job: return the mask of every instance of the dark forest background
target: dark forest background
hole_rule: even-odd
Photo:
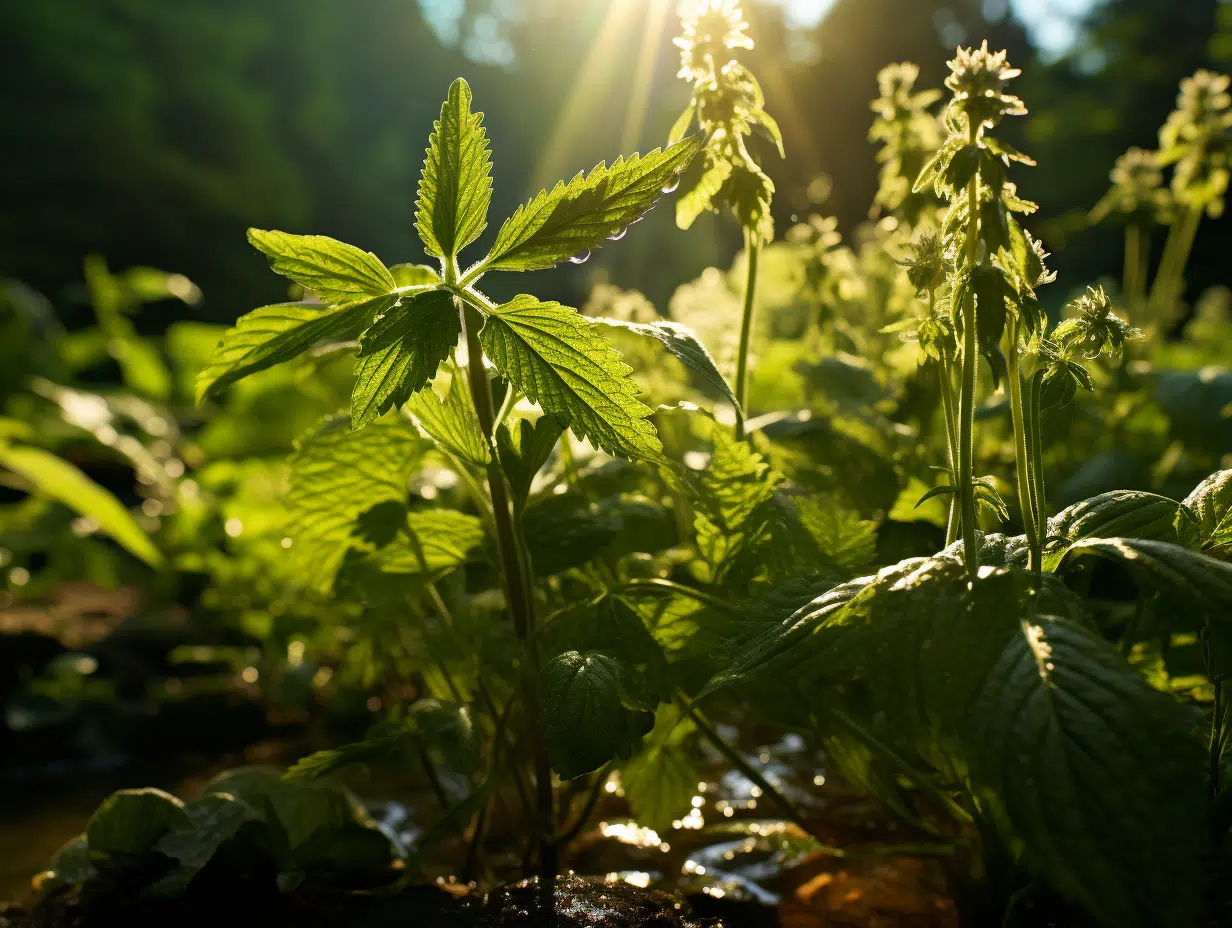
[[[65,307],[68,325],[88,313],[76,286],[85,254],[101,253],[114,268],[141,263],[187,274],[205,291],[203,305],[166,311],[226,323],[256,304],[281,298],[280,284],[243,238],[249,225],[330,235],[369,248],[389,263],[422,259],[412,220],[415,186],[430,125],[453,76],[470,80],[494,147],[496,193],[489,237],[502,216],[541,186],[618,153],[660,145],[688,93],[676,76],[673,5],[659,0],[466,0],[455,29],[432,29],[416,0],[12,0],[0,5],[0,56],[8,78],[1,83],[0,275],[26,280]],[[1200,66],[1232,68],[1232,6],[1215,0],[1108,0],[1096,4],[1070,54],[1043,64],[1005,4],[986,0],[839,0],[813,30],[789,29],[780,7],[745,3],[757,46],[747,57],[784,132],[787,159],[766,159],[779,191],[774,204],[780,230],[812,210],[836,215],[847,235],[866,217],[877,176],[867,135],[876,73],[887,62],[912,59],[922,66],[921,86],[939,86],[956,41],[1006,47],[1024,75],[1015,88],[1032,110],[1015,139],[1040,165],[1019,178],[1023,193],[1043,206],[1033,224],[1055,255],[1063,284],[1119,271],[1120,238],[1116,229],[1088,229],[1084,215],[1102,194],[1113,159],[1130,145],[1153,147],[1158,127],[1173,105],[1178,80]],[[700,234],[679,233],[662,207],[625,242],[580,267],[545,273],[535,292],[577,303],[596,274],[644,291],[662,307],[674,286],[736,252],[739,232],[716,219]],[[1219,282],[1232,235],[1226,223],[1204,224],[1196,247],[1192,288]],[[832,192],[820,206],[809,200],[810,182],[828,175]],[[141,326],[160,330],[173,316],[147,312]]]

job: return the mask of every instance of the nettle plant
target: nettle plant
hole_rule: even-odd
[[[547,576],[560,570],[558,560],[612,541],[587,509],[551,549],[550,524],[528,542],[525,522],[537,472],[554,457],[572,482],[578,480],[570,439],[553,455],[567,428],[613,458],[664,464],[662,445],[626,364],[601,332],[601,325],[572,308],[524,294],[497,305],[478,288],[488,272],[548,269],[621,237],[680,177],[706,143],[699,133],[662,149],[599,166],[531,199],[503,223],[485,257],[465,267],[459,254],[485,230],[491,193],[489,147],[468,86],[461,78],[452,85],[430,140],[418,193],[416,225],[425,249],[440,265],[385,265],[372,254],[329,238],[252,229],[248,237],[278,271],[318,298],[256,309],[227,332],[198,382],[199,397],[211,396],[242,377],[294,358],[322,343],[358,351],[349,417],[332,417],[301,439],[290,463],[288,557],[295,558],[306,584],[390,618],[386,631],[415,658],[415,682],[442,700],[393,716],[364,742],[304,760],[293,775],[316,777],[347,763],[403,748],[408,737],[436,744],[432,732],[481,745],[469,795],[451,808],[437,835],[472,822],[472,847],[482,841],[483,811],[494,792],[513,780],[524,806],[542,877],[555,875],[558,847],[571,833],[558,815],[552,777],[576,778],[630,753],[650,727],[666,689],[646,627],[626,603],[602,592],[620,579],[608,573],[572,592],[559,581],[536,583],[536,560]],[[707,351],[688,329],[674,324],[604,321],[650,339],[730,396]],[[440,505],[408,508],[408,481],[424,467],[425,454],[443,460],[469,492],[471,512]],[[492,552],[500,596],[470,590],[458,567],[483,559]],[[490,624],[501,611],[508,615],[512,642]],[[538,420],[514,409],[522,399],[540,408]],[[536,614],[546,602],[556,608],[545,625]],[[403,406],[420,431],[403,416],[384,414]]]
[[[944,116],[949,135],[915,182],[916,193],[930,188],[948,204],[937,230],[921,230],[907,273],[930,309],[917,328],[923,354],[940,372],[951,485],[936,492],[952,494],[951,545],[935,556],[913,558],[823,590],[775,586],[744,607],[745,633],[728,643],[729,663],[697,695],[698,701],[732,687],[780,723],[819,738],[844,776],[886,801],[938,853],[946,853],[975,923],[1014,923],[1014,906],[1042,884],[1111,925],[1191,925],[1201,905],[1210,836],[1229,826],[1227,652],[1232,565],[1226,562],[1232,519],[1232,470],[1213,474],[1181,502],[1148,492],[1110,491],[1048,516],[1039,446],[1040,411],[1094,385],[1086,363],[1119,353],[1134,331],[1115,314],[1103,290],[1088,290],[1049,335],[1034,289],[1052,279],[1043,249],[1015,218],[1034,209],[1005,177],[1008,166],[1030,160],[991,135],[1002,117],[1026,112],[1005,86],[1018,72],[986,46],[959,50],[946,83],[952,94]],[[1022,536],[980,532],[977,503],[1009,516],[991,480],[974,477],[978,358],[1009,394]],[[1112,598],[1090,596],[1093,573]]]

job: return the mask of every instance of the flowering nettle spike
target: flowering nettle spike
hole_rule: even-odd
[[[738,0],[697,0],[682,13],[682,34],[672,40],[681,50],[681,67],[677,77],[694,81],[708,77],[728,51],[738,48],[751,49],[754,42],[746,35],[747,26]]]
[[[1176,200],[1195,209],[1203,209],[1213,217],[1222,213],[1232,159],[1232,94],[1228,93],[1232,81],[1227,75],[1201,70],[1181,82],[1176,109],[1171,113],[1160,131],[1159,165],[1176,164],[1171,186]]]
[[[1169,192],[1163,185],[1163,175],[1158,152],[1132,147],[1119,157],[1109,175],[1112,186],[1091,212],[1091,222],[1099,222],[1114,213],[1123,215],[1131,221],[1144,222],[1166,222],[1170,219],[1171,199]]]
[[[1112,312],[1112,301],[1102,286],[1088,287],[1085,293],[1069,303],[1068,307],[1073,314],[1058,325],[1052,337],[1063,356],[1071,357],[1078,356],[1091,360],[1103,355],[1114,359],[1120,357],[1126,340],[1140,337],[1142,333]]]
[[[944,84],[955,94],[950,105],[953,111],[978,126],[993,127],[1004,115],[1023,115],[1027,111],[1021,99],[1005,92],[1007,82],[1021,74],[1020,70],[1009,65],[1006,51],[991,53],[985,40],[979,48],[958,48],[954,59],[947,63],[951,71]]]

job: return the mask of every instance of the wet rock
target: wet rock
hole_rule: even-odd
[[[566,876],[558,880],[555,892],[555,928],[700,928],[703,924],[712,928],[723,928],[719,921],[702,922],[692,919],[687,904],[666,893],[639,888],[627,883]],[[486,909],[493,928],[536,928],[545,923],[536,919],[539,884],[537,878],[519,882],[492,892],[488,897]]]

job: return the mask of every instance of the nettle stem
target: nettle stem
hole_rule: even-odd
[[[1176,219],[1169,233],[1150,296],[1150,324],[1158,326],[1164,313],[1183,294],[1184,272],[1203,213],[1202,208],[1186,207]]]
[[[741,408],[736,410],[736,426],[735,433],[737,440],[743,440],[745,417],[748,411],[748,362],[754,313],[759,257],[761,245],[756,233],[745,227],[744,237],[747,260],[747,267],[740,336],[738,349],[735,393]]]
[[[554,807],[550,766],[540,716],[539,679],[539,658],[535,632],[534,601],[528,559],[514,521],[505,479],[497,457],[494,452],[487,466],[487,480],[492,502],[497,544],[508,605],[514,629],[522,648],[521,691],[527,740],[531,747],[536,784],[536,807],[541,901],[551,902],[558,865],[555,841]],[[495,421],[491,390],[484,364],[483,351],[478,335],[483,320],[476,308],[464,303],[462,312],[467,349],[469,378],[476,414],[484,434],[490,443]]]
[[[958,439],[954,405],[952,365],[948,355],[943,355],[938,365],[942,409],[947,445],[948,463],[951,483],[956,479],[958,464]],[[959,503],[955,494],[951,494],[949,504],[946,532],[946,547],[957,541],[959,525]],[[929,315],[932,316],[935,310],[935,291],[929,289]]]
[[[1043,546],[1047,539],[1049,529],[1043,468],[1041,430],[1042,408],[1042,396],[1044,371],[1041,367],[1032,377],[1027,424],[1029,441],[1029,468],[1031,503],[1036,519],[1035,548],[1030,552],[1031,568],[1041,571]]]
[[[1038,540],[1034,504],[1032,499],[1028,444],[1029,440],[1024,415],[1022,392],[1022,382],[1019,368],[1017,319],[1011,317],[1007,323],[1008,347],[1007,362],[1015,453],[1017,495],[1026,538],[1030,553],[1030,568],[1039,569],[1037,560]]]
[[[1146,264],[1149,240],[1147,232],[1141,224],[1132,222],[1125,227],[1125,240],[1123,282],[1122,288],[1125,301],[1130,311],[1136,311],[1144,296],[1146,276]]]
[[[974,404],[977,381],[977,340],[976,301],[973,290],[968,286],[963,329],[962,373],[960,391],[959,428],[959,467],[956,490],[960,502],[961,526],[964,548],[964,561],[969,576],[973,579],[978,576],[978,552],[974,478]],[[969,274],[977,264],[979,224],[979,172],[972,176],[968,185],[967,198],[969,215],[965,253],[965,268]],[[979,128],[973,122],[969,129],[970,145],[977,145]]]

